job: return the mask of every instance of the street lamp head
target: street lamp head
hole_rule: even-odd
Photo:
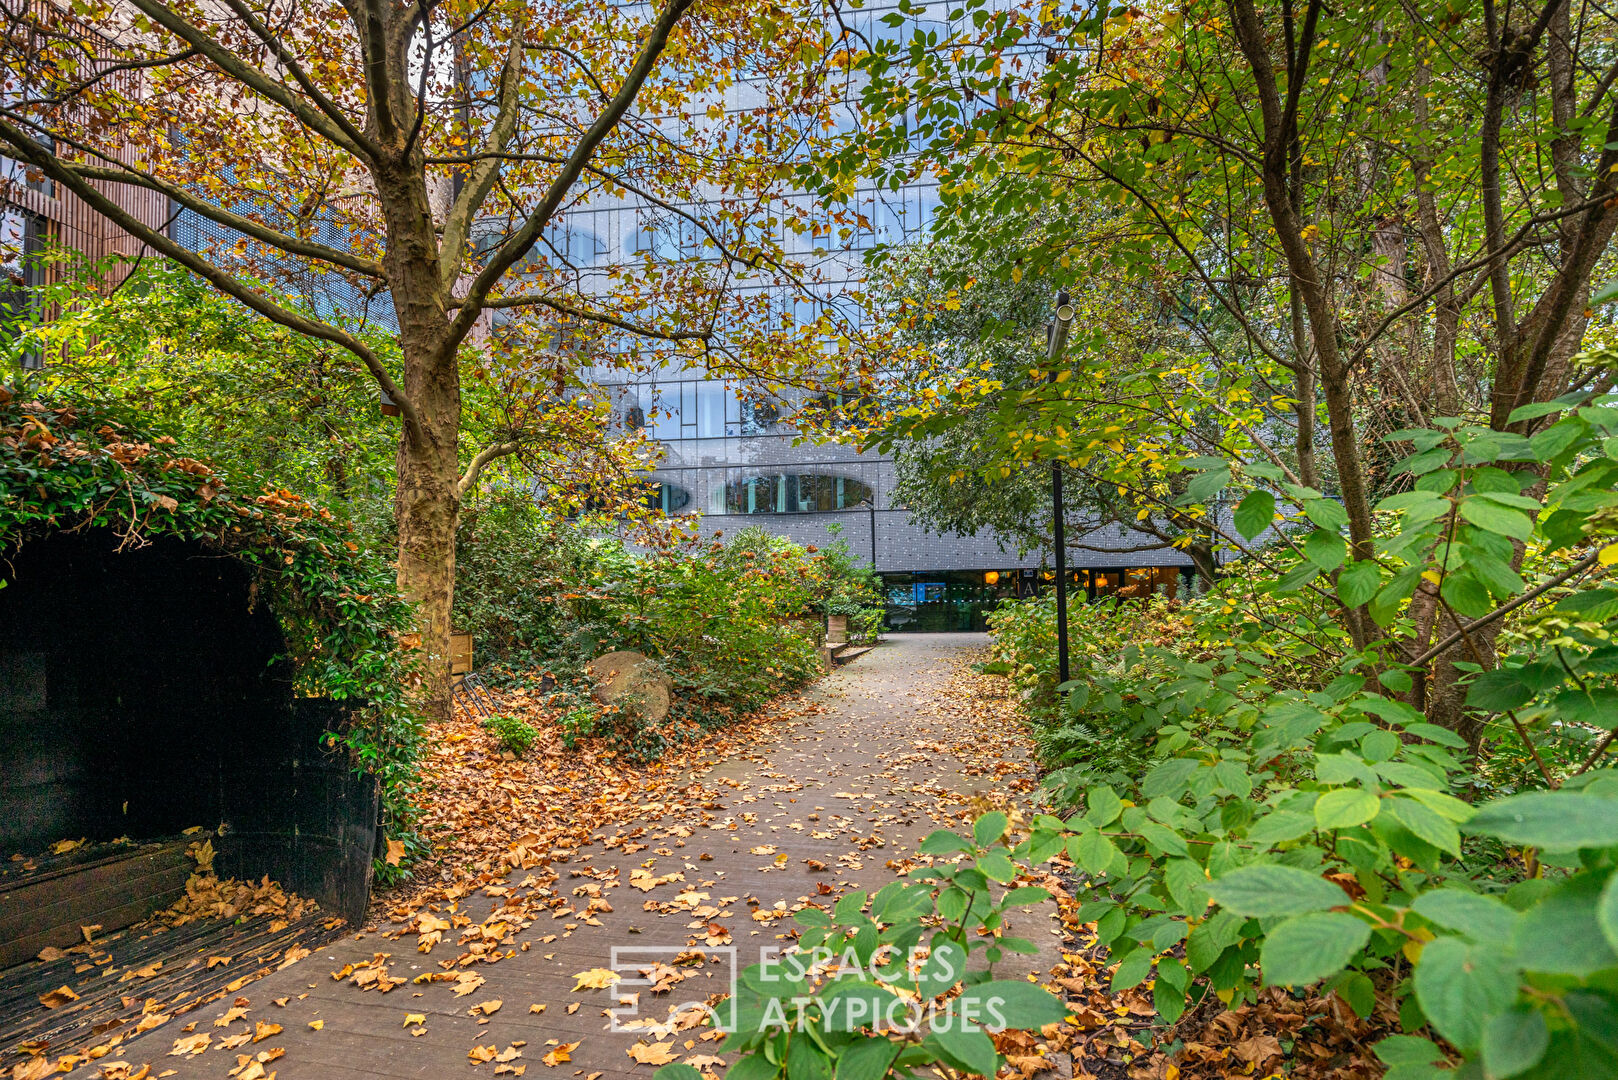
[[[1058,293],[1055,317],[1059,324],[1071,324],[1076,317],[1076,308],[1071,301],[1067,291],[1063,290]]]

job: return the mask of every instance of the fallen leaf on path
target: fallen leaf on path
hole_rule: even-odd
[[[168,1056],[179,1056],[196,1055],[202,1053],[211,1044],[211,1035],[207,1033],[198,1033],[193,1035],[176,1039]]]
[[[671,1053],[673,1042],[660,1042],[651,1044],[638,1043],[631,1046],[626,1052],[638,1063],[662,1066],[678,1060],[678,1055]]]
[[[571,1054],[580,1044],[580,1040],[570,1043],[564,1043],[547,1052],[541,1059],[546,1066],[553,1067],[571,1061]]]
[[[582,988],[601,989],[609,988],[615,983],[620,981],[621,977],[617,972],[606,968],[595,968],[575,973],[576,983],[572,990],[576,991]]]
[[[64,985],[56,989],[44,993],[37,998],[46,1009],[54,1009],[78,1000],[79,996],[69,986]]]

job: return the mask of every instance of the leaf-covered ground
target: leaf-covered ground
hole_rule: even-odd
[[[990,807],[1026,815],[1037,780],[1006,680],[972,672],[983,639],[936,635],[897,639],[756,720],[648,767],[629,767],[595,749],[562,750],[553,724],[535,703],[506,699],[541,729],[542,739],[522,760],[507,760],[472,718],[459,718],[435,741],[425,795],[434,860],[417,885],[380,898],[370,926],[177,1021],[129,1040],[86,1068],[107,1077],[326,1078],[554,1075],[559,1078],[648,1077],[658,1065],[679,1059],[717,1077],[731,1061],[716,1052],[718,1034],[675,1005],[718,1000],[737,966],[758,961],[760,948],[790,944],[794,912],[856,888],[875,889],[926,858],[914,849],[936,827],[956,828]],[[1064,991],[1073,1005],[1073,1023],[997,1037],[1017,1076],[1267,1076],[1282,1044],[1333,1051],[1339,1042],[1316,1032],[1312,1003],[1274,1003],[1181,1026],[1188,1044],[1173,1062],[1143,1046],[1150,991],[1108,996],[1105,960],[1086,950],[1067,867],[1032,875],[1061,898],[1060,911],[1030,913],[1016,931],[1042,943],[1027,969]],[[1309,1076],[1357,1075],[1312,1068]]]

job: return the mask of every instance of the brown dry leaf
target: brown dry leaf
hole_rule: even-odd
[[[387,849],[385,860],[389,866],[399,866],[406,853],[406,846],[402,840],[387,838]]]
[[[244,1007],[234,1006],[212,1023],[216,1027],[225,1027],[244,1017],[249,1010]]]
[[[480,1064],[494,1060],[498,1053],[497,1048],[492,1045],[488,1046],[476,1045],[468,1051],[468,1058],[474,1065]]]
[[[491,1016],[501,1008],[503,1004],[503,999],[491,999],[471,1006],[470,1012],[475,1013],[480,1013],[485,1016]]]
[[[317,1019],[309,1022],[307,1026],[312,1030],[319,1031],[323,1029],[324,1021],[320,1019]]]
[[[222,1038],[215,1046],[219,1049],[230,1050],[235,1049],[247,1043],[252,1037],[252,1032],[248,1031]]]
[[[543,1003],[539,1003],[537,1004],[531,1004],[529,1011],[532,1014],[538,1014],[543,1013],[546,1009],[547,1005]]]
[[[256,1043],[282,1032],[282,1025],[260,1021],[256,1023],[253,1040]]]
[[[1276,1037],[1269,1035],[1260,1035],[1237,1042],[1233,1048],[1235,1054],[1244,1062],[1255,1065],[1273,1056],[1278,1056],[1283,1053],[1281,1045]]]
[[[631,1046],[626,1052],[638,1063],[661,1066],[676,1061],[679,1056],[671,1052],[673,1046],[673,1042],[661,1042],[650,1044],[638,1043]]]
[[[544,1064],[549,1067],[554,1067],[563,1063],[571,1061],[570,1055],[580,1044],[579,1040],[571,1043],[564,1043],[547,1052],[541,1059]]]
[[[472,993],[486,981],[482,976],[469,973],[462,973],[456,977],[457,986],[453,992],[455,997],[463,997]]]
[[[178,1056],[197,1055],[207,1049],[211,1042],[211,1035],[204,1032],[176,1039],[168,1056]]]
[[[136,1023],[135,1033],[142,1033],[168,1022],[172,1018],[172,1014],[162,1013],[147,1013]]]
[[[576,991],[583,988],[600,989],[608,988],[621,979],[620,975],[611,969],[603,968],[595,968],[575,973],[576,983],[572,990]]]
[[[571,1002],[566,1008],[566,1012],[571,1015],[577,1012],[581,1004],[580,1002]]]
[[[426,1019],[426,1015],[419,1013],[407,1013],[403,1022],[403,1027],[408,1027],[425,1024]]]
[[[78,1000],[79,996],[69,987],[64,985],[56,989],[44,993],[37,998],[46,1009],[54,1009]]]
[[[207,958],[206,967],[210,970],[217,966],[227,965],[232,962],[233,957],[225,956],[211,956]]]
[[[55,946],[47,946],[38,953],[36,958],[43,962],[50,962],[62,959],[68,954]]]

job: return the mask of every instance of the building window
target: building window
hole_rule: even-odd
[[[681,513],[691,503],[691,493],[682,487],[666,483],[649,484],[645,499],[647,507],[671,515]]]
[[[851,478],[828,475],[773,474],[743,478],[727,483],[725,491],[725,512],[732,514],[808,513],[842,510],[868,504],[872,496],[871,489],[862,482]]]
[[[32,322],[36,312],[36,292],[44,283],[44,268],[42,261],[48,230],[47,222],[37,216],[10,206],[0,207],[0,336],[9,339],[19,334]],[[30,352],[20,358],[23,368],[42,367],[40,355]]]

